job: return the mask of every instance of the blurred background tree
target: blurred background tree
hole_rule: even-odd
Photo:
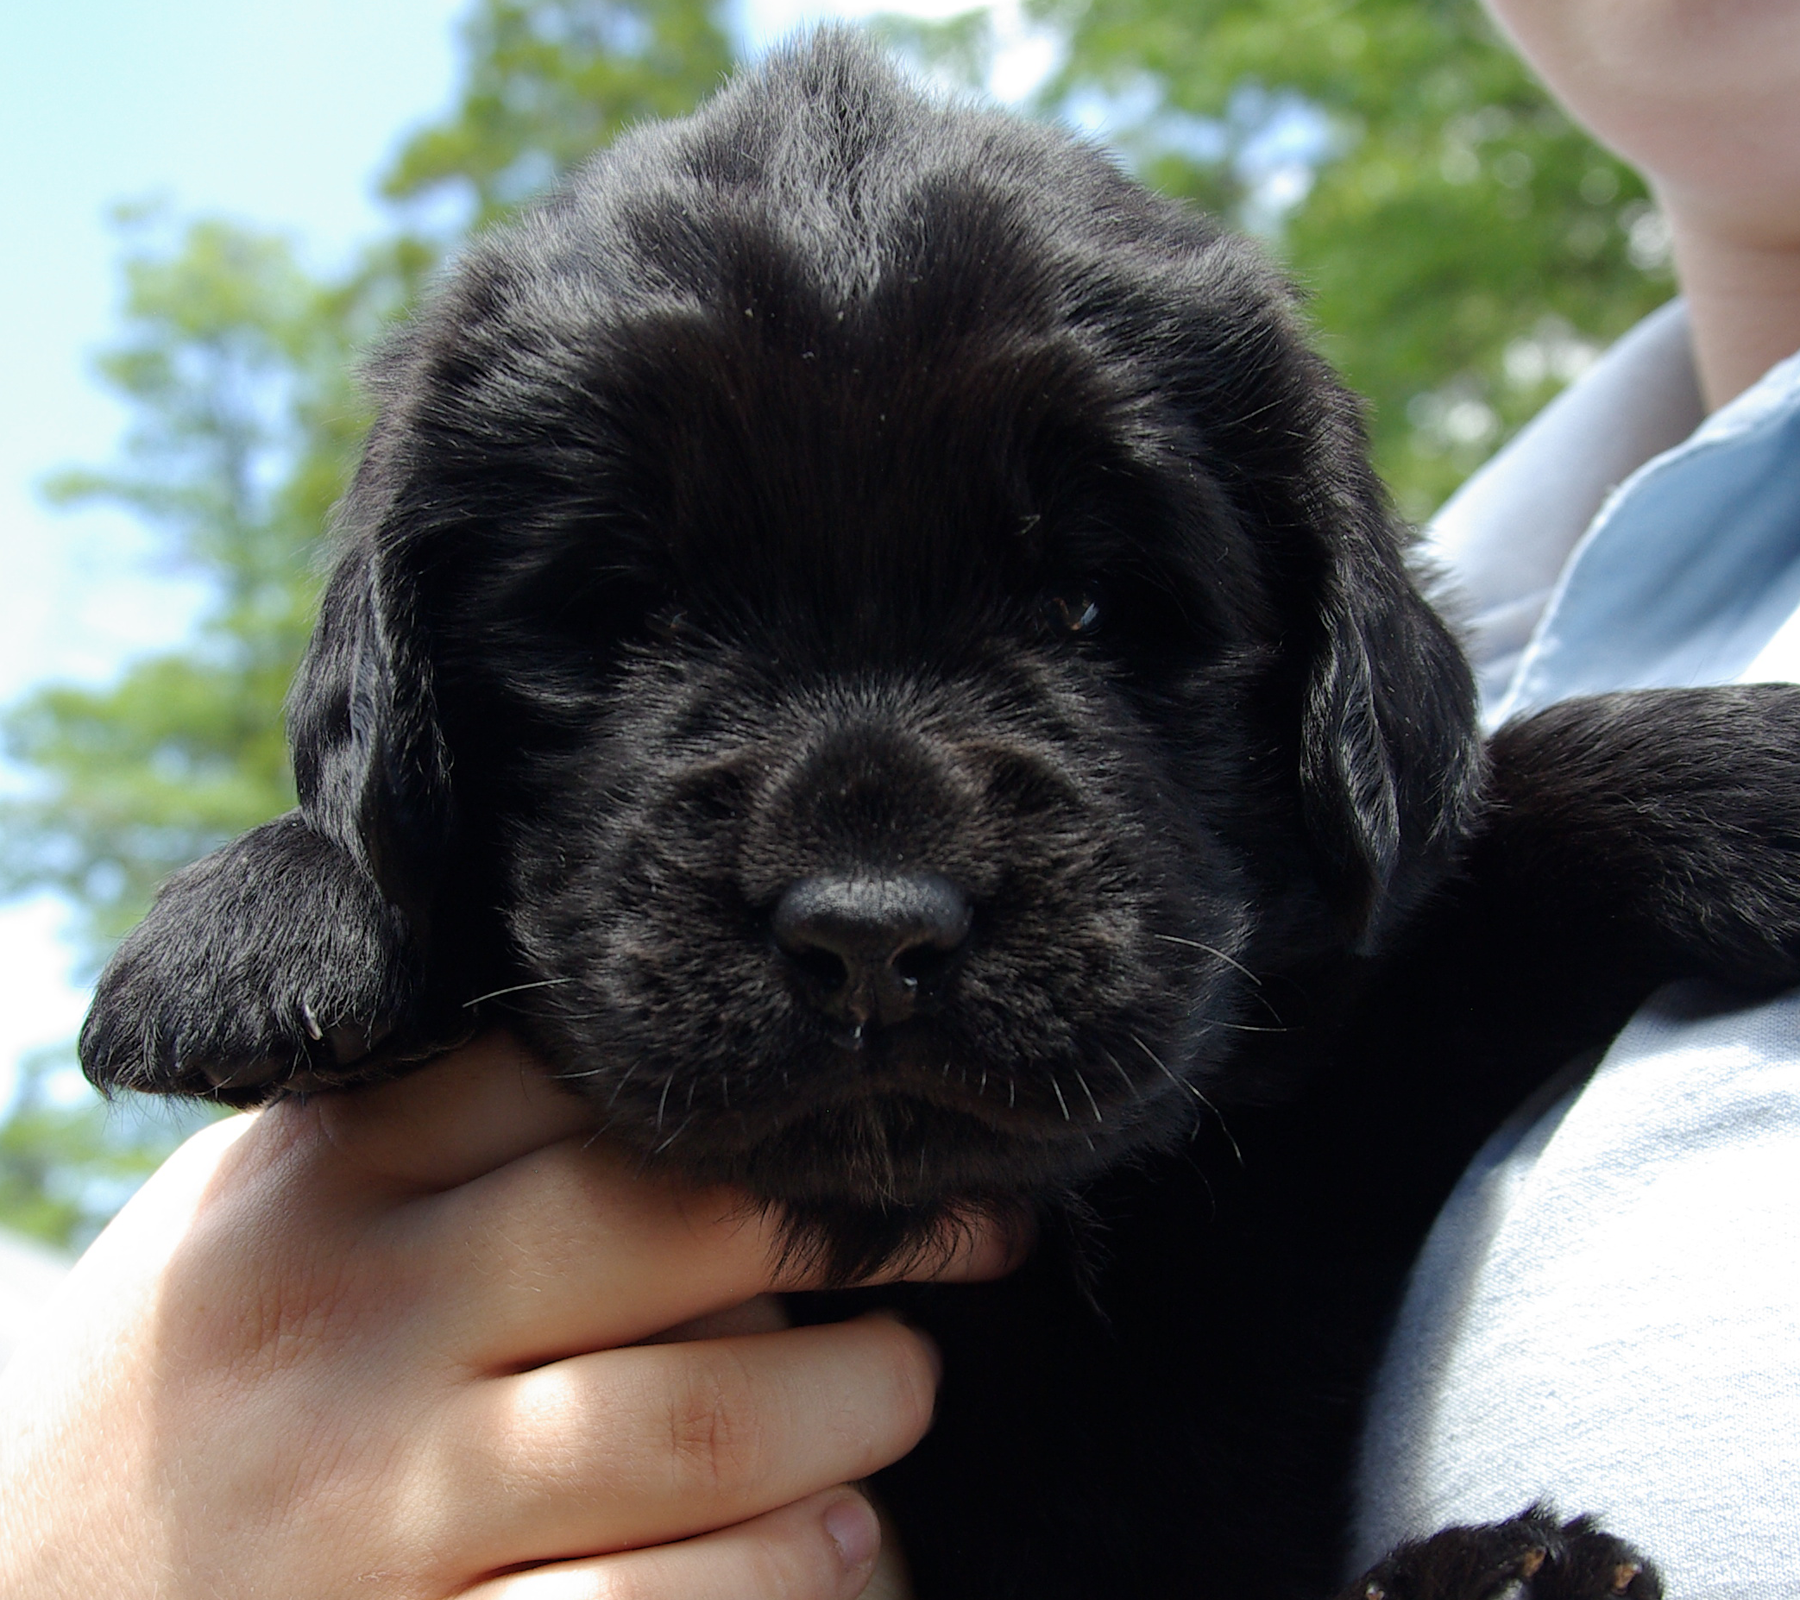
[[[309,275],[294,242],[212,219],[184,224],[155,209],[119,213],[125,300],[118,337],[97,359],[99,378],[127,402],[132,421],[114,464],[58,474],[46,491],[63,502],[106,499],[157,530],[170,559],[206,578],[212,599],[184,648],[140,661],[103,689],[45,686],[3,713],[0,739],[26,790],[0,805],[0,892],[54,887],[76,906],[87,959],[96,966],[169,870],[292,804],[280,705],[316,602],[318,545],[367,420],[352,369],[462,236],[548,187],[563,169],[634,121],[684,112],[715,85],[734,57],[726,0],[476,0],[463,26],[464,68],[452,111],[407,141],[382,179],[393,227],[338,278]],[[1266,239],[1308,291],[1325,348],[1369,399],[1378,458],[1407,514],[1421,518],[1608,340],[1669,294],[1666,235],[1635,176],[1571,127],[1497,41],[1473,0],[1038,0],[1029,14],[1057,38],[1061,63],[1025,109],[1104,132],[1146,180],[1222,212]],[[27,1061],[0,1133],[0,1221],[64,1244],[82,1243],[193,1119],[97,1105],[71,1092],[69,1051]],[[879,26],[902,49],[965,84],[987,81],[1003,39],[988,12],[930,25],[890,18]]]
[[[1368,400],[1376,460],[1406,516],[1422,520],[1597,353],[1673,292],[1667,230],[1637,175],[1571,124],[1504,44],[1476,0],[1036,0],[1038,14],[1067,37],[1066,61],[1040,98],[1078,123],[1107,114],[1118,146],[1147,181],[1230,216],[1266,240],[1306,291],[1324,350]]]

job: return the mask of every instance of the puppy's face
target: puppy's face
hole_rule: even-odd
[[[317,649],[318,702],[355,732],[358,828],[396,898],[426,907],[440,943],[499,911],[512,1018],[645,1154],[738,1183],[834,1226],[856,1214],[924,1228],[948,1207],[1004,1203],[1068,1187],[1125,1152],[1181,1136],[1245,1032],[1271,1024],[1257,979],[1344,950],[1444,821],[1467,745],[1457,688],[1402,703],[1393,676],[1458,680],[1452,650],[1406,582],[1344,398],[1295,336],[1279,283],[1242,247],[1141,193],[1094,156],[1038,129],[927,104],[841,40],[733,90],[692,123],[642,135],[523,228],[480,249],[386,369],[387,407],[348,513],[352,537]],[[1372,629],[1402,660],[1370,662]],[[1408,739],[1433,752],[1406,769]]]
[[[1211,483],[1147,473],[1121,443],[1119,405],[1057,334],[979,327],[941,338],[910,308],[876,298],[852,321],[794,288],[777,318],[712,306],[625,331],[623,340],[655,357],[623,385],[606,362],[615,459],[584,484],[586,505],[513,503],[527,538],[467,540],[422,591],[437,632],[440,711],[458,760],[457,799],[506,869],[500,895],[527,982],[511,1004],[620,1131],[648,1150],[791,1202],[909,1208],[1066,1180],[1186,1121],[1195,1102],[1185,1078],[1246,1017],[1243,974],[1258,887],[1243,850],[1283,801],[1255,784],[1257,695],[1270,650],[1254,624],[1268,608],[1247,549]]]

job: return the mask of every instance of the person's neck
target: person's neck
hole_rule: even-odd
[[[1695,358],[1702,394],[1709,410],[1716,409],[1755,383],[1772,365],[1800,349],[1800,220],[1780,228],[1767,216],[1741,217],[1713,196],[1659,185],[1658,196],[1671,227],[1675,266],[1689,308]]]

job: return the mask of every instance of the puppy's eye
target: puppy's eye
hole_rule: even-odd
[[[1046,604],[1047,619],[1057,631],[1073,636],[1085,636],[1093,632],[1100,620],[1101,612],[1097,599],[1088,591],[1076,589],[1050,596]]]

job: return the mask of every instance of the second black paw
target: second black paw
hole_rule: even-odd
[[[1402,1544],[1343,1592],[1338,1600],[1660,1600],[1663,1588],[1653,1564],[1623,1541],[1605,1532],[1588,1516],[1560,1522],[1552,1506],[1540,1503],[1501,1523],[1447,1528],[1426,1539]]]

